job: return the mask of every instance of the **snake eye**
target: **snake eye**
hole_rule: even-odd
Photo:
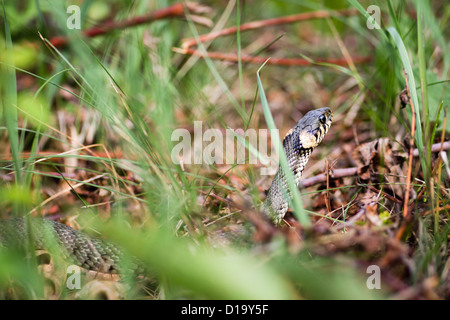
[[[327,123],[326,122],[326,118],[325,115],[320,115],[319,117],[319,121],[323,124]]]

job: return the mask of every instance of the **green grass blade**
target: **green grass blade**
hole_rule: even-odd
[[[354,7],[367,19],[371,18],[371,16],[361,4],[356,0],[347,0],[347,2],[348,2]],[[379,31],[382,36],[383,40],[388,40],[388,39],[382,28],[378,25],[377,21],[374,20],[373,22],[375,29]]]
[[[301,197],[298,189],[294,182],[294,176],[288,165],[287,157],[282,146],[280,138],[275,124],[272,116],[260,77],[260,71],[265,64],[264,64],[257,70],[257,83],[264,114],[268,128],[272,131],[272,143],[274,143],[275,147],[279,154],[279,159],[282,169],[286,176],[288,183],[288,187],[291,192],[292,196],[292,204],[295,214],[299,221],[303,226],[307,227],[311,226],[310,220],[303,206]]]
[[[402,39],[397,31],[394,27],[389,27],[387,30],[391,36],[395,43],[401,60],[405,71],[407,75],[411,97],[416,118],[416,127],[415,142],[417,147],[419,151],[419,155],[423,171],[426,172],[426,165],[424,153],[424,146],[421,119],[420,106],[418,100],[415,80],[413,72],[409,58],[408,53]]]
[[[241,21],[240,12],[240,2],[241,1],[237,0],[236,7],[236,14],[237,26],[236,37],[237,43],[238,65],[238,70],[240,87],[241,95],[241,105],[243,110],[245,110],[244,86],[243,80],[242,63],[241,57],[242,53],[241,46],[240,25]],[[249,118],[248,123],[250,120]]]
[[[242,119],[244,124],[248,122],[248,116],[245,110],[244,106],[241,106],[234,96],[233,96],[226,83],[215,66],[212,60],[208,56],[207,51],[205,47],[201,41],[198,41],[198,50],[202,53],[204,60],[210,71],[212,75],[221,88],[224,93],[228,99]],[[191,31],[197,41],[199,38],[199,34],[196,28],[191,19],[188,19],[188,23]]]
[[[227,128],[240,143],[242,145],[252,154],[264,165],[266,165],[266,166],[270,164],[270,162],[266,157],[261,154],[257,148],[256,148],[243,137],[235,132],[235,131],[228,127],[229,128]]]
[[[18,118],[17,109],[16,107],[17,101],[17,92],[16,77],[13,58],[13,46],[8,21],[6,11],[4,6],[4,2],[2,2],[4,19],[5,37],[5,45],[4,52],[6,53],[4,58],[7,62],[1,66],[1,91],[3,112],[5,119],[9,140],[11,153],[15,170],[15,178],[17,183],[20,183],[22,179],[21,172],[21,162],[19,158]]]
[[[174,237],[171,231],[163,227],[149,229],[145,234],[132,233],[117,222],[113,225],[106,226],[102,223],[95,223],[95,227],[109,235],[113,239],[122,244],[134,255],[139,258],[160,275],[169,280],[172,284],[188,290],[200,296],[210,299],[294,299],[294,294],[291,288],[275,269],[251,256],[232,252],[225,254],[218,252],[213,252],[203,247],[193,247],[189,240]]]
[[[425,158],[426,168],[422,168],[427,171],[424,175],[429,177],[431,174],[431,167],[429,163],[429,159],[431,159],[431,147],[432,141],[430,141],[430,119],[428,99],[428,91],[427,80],[425,54],[425,45],[423,35],[424,30],[423,27],[424,21],[422,9],[424,1],[420,1],[417,3],[417,35],[418,49],[419,67],[421,90],[422,113],[424,124],[423,131],[424,129],[424,137],[426,149],[426,154]]]

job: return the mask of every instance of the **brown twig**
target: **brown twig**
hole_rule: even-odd
[[[436,182],[439,183],[441,180],[442,167],[441,164],[444,160],[445,162],[444,156],[446,155],[443,151],[443,143],[440,149],[439,150],[440,157],[438,158],[437,163],[432,173],[434,177],[437,172]],[[440,208],[439,205],[439,201],[440,200],[436,201],[435,214],[435,226],[439,225],[438,224]],[[443,118],[442,128],[446,128],[447,116],[447,109],[444,109],[444,120]],[[441,137],[440,141],[442,142],[444,141],[445,137],[445,131],[447,130],[442,130]],[[449,179],[450,177],[450,173],[448,172],[447,171],[448,177]],[[432,178],[430,183],[434,183]],[[433,212],[433,209],[429,211]]]
[[[440,211],[446,211],[450,210],[450,205],[442,206],[444,207],[439,207],[439,202],[436,207],[437,208],[434,208],[435,213],[438,214],[439,214]],[[433,210],[429,210],[427,211],[423,213],[422,212],[422,216],[425,216],[429,214],[433,213]]]
[[[198,191],[203,194],[204,194],[209,197],[209,196],[213,198],[215,198],[222,202],[227,203],[229,206],[231,203],[232,202],[228,199],[226,199],[215,194],[211,192],[208,192],[210,193],[200,190]]]
[[[332,175],[328,176],[332,179],[336,179],[344,177],[353,176],[357,175],[358,171],[358,167],[348,167],[350,168],[345,168],[335,169],[332,171]],[[327,180],[327,175],[328,174],[324,173],[302,180],[300,183],[299,188],[307,188],[314,185],[326,182]]]
[[[292,66],[308,66],[316,64],[327,63],[342,66],[347,66],[348,64],[346,58],[332,58],[316,59],[313,61],[308,59],[298,58],[285,58],[269,57],[261,57],[242,55],[240,57],[236,54],[232,53],[214,52],[207,52],[206,55],[209,59],[227,61],[236,63],[239,61],[246,63],[261,64],[265,63],[269,65]],[[182,54],[193,55],[201,57],[206,57],[201,51],[193,49],[186,49],[174,48],[171,50]],[[357,64],[368,62],[373,58],[369,57],[352,57],[353,62]]]
[[[410,216],[408,208],[409,202],[409,197],[411,185],[412,168],[412,164],[414,155],[414,143],[416,123],[416,117],[413,103],[412,103],[408,80],[408,76],[403,69],[405,78],[405,85],[407,92],[411,109],[412,118],[411,121],[411,133],[409,141],[409,152],[408,169],[406,179],[406,188],[404,197],[403,210],[403,214],[404,220],[402,224],[397,232],[396,237],[397,241],[401,239],[411,219],[411,214]]]
[[[369,185],[368,188],[373,191],[377,193],[381,193],[385,196],[384,197],[390,200],[399,204],[402,204],[403,202],[403,201],[395,197],[390,195],[384,191],[376,188],[372,185]]]
[[[444,142],[433,144],[431,150],[432,153],[450,149],[450,141],[444,141]],[[414,157],[418,157],[419,155],[419,151],[418,149],[414,149],[413,151],[413,155]],[[443,134],[445,134],[445,131],[443,131]]]
[[[241,32],[258,29],[263,27],[279,25],[314,19],[325,18],[336,16],[350,16],[358,13],[357,9],[343,9],[345,10],[333,11],[321,11],[309,12],[293,15],[282,17],[250,22],[242,24],[239,29]],[[201,43],[221,37],[237,33],[237,27],[231,27],[219,31],[202,35],[197,38],[199,39],[194,38],[184,39],[182,47],[185,51],[196,45],[200,42]]]
[[[185,7],[192,13],[203,13],[210,9],[195,2],[187,2],[185,3],[177,3],[168,7],[157,10],[145,15],[134,17],[128,20],[116,21],[111,21],[95,27],[83,31],[84,36],[91,38],[108,33],[114,30],[119,30],[163,19],[176,18],[180,18],[185,17]],[[57,36],[50,39],[50,42],[54,47],[59,48],[65,46],[69,40],[66,36]],[[208,21],[205,19],[192,19],[196,22],[201,22],[204,24]]]
[[[241,58],[235,53],[209,52],[206,55],[209,59],[233,62],[239,62],[259,64],[267,63],[268,64],[284,66],[307,66],[315,64],[326,63],[344,66],[348,66],[348,59],[340,58],[314,59],[290,58],[278,58],[272,57],[268,60],[269,57],[259,57],[242,54]],[[348,16],[357,14],[357,10],[353,9],[345,9],[337,11],[321,11],[309,12],[293,15],[283,17],[245,23],[240,26],[239,31],[241,32],[258,29],[263,27],[279,25],[314,19],[327,18],[335,16]],[[181,54],[205,57],[203,52],[190,48],[198,44],[213,40],[219,37],[235,34],[238,30],[236,26],[202,35],[197,38],[190,38],[183,41],[181,48],[173,48],[173,51]],[[372,57],[352,57],[353,63],[364,63],[370,61]]]

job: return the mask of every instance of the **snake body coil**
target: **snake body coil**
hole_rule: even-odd
[[[28,221],[23,218],[11,218],[9,219],[0,220],[0,248],[3,246],[13,246],[23,249],[31,239],[33,246],[37,249],[55,249],[60,251],[74,263],[86,269],[104,273],[118,273],[120,269],[124,257],[123,250],[116,245],[108,241],[103,240],[99,238],[91,237],[84,233],[58,222],[44,219],[31,219]],[[55,244],[62,244],[55,248]]]
[[[59,245],[64,253],[74,262],[85,269],[107,273],[114,273],[119,272],[124,256],[123,251],[117,246],[107,241],[92,237],[58,222],[48,220],[30,219],[30,223],[22,218],[12,218],[0,220],[0,247],[23,246],[31,240],[35,248],[42,249],[48,249],[55,243]],[[283,147],[286,153],[289,166],[294,174],[295,184],[298,185],[305,166],[313,150],[322,140],[330,127],[332,119],[332,111],[328,108],[322,108],[308,112],[288,133],[283,140]],[[286,177],[280,166],[274,178],[262,208],[263,212],[271,218],[274,223],[280,223],[288,209],[288,205],[291,197]]]

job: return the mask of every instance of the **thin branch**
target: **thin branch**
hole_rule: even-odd
[[[433,144],[432,147],[431,151],[432,153],[439,152],[445,150],[450,150],[450,141],[445,141],[445,142]],[[418,149],[414,149],[413,151],[413,155],[414,157],[418,157],[419,155],[419,151]]]
[[[314,19],[326,18],[340,16],[349,16],[357,14],[359,12],[354,9],[343,9],[345,10],[331,11],[319,11],[309,12],[293,15],[282,17],[250,22],[241,25],[239,29],[241,32],[258,29],[263,27],[279,25]],[[201,43],[215,39],[219,37],[235,34],[237,31],[237,27],[235,26],[222,30],[202,35],[197,39]],[[183,50],[187,50],[193,46],[197,45],[198,43],[196,38],[184,39],[182,46]]]
[[[267,61],[267,64],[286,66],[308,66],[316,64],[327,63],[342,66],[348,66],[348,58],[337,58],[317,59],[313,61],[312,59],[292,58],[280,58],[270,57],[260,57],[242,54],[241,58],[235,53],[209,52],[205,54],[209,59],[226,61],[231,62],[241,62],[257,64],[261,65]],[[359,13],[354,9],[345,9],[337,11],[320,11],[310,12],[270,19],[250,22],[243,24],[239,27],[240,32],[258,29],[263,27],[279,25],[314,19],[329,18],[335,16],[350,16]],[[211,41],[219,37],[235,34],[238,30],[236,26],[202,35],[197,38],[190,38],[183,41],[181,48],[172,48],[173,51],[181,54],[201,57],[205,57],[204,53],[198,50],[192,49],[193,46],[209,41]],[[353,63],[359,64],[371,61],[372,57],[352,57]]]
[[[110,21],[83,31],[84,36],[91,38],[108,33],[114,30],[118,30],[127,28],[152,22],[157,20],[173,18],[185,18],[185,7],[191,13],[202,13],[210,11],[210,8],[199,4],[195,2],[186,2],[184,3],[177,3],[168,7],[153,11],[153,12],[140,16],[134,17],[128,20],[116,21]],[[70,38],[63,36],[57,36],[50,39],[50,43],[57,48],[65,46],[68,42]],[[211,20],[198,16],[191,16],[193,21],[204,25],[211,25]]]
[[[337,179],[345,177],[354,176],[358,175],[358,167],[350,167],[348,168],[334,169],[328,178],[333,179]],[[307,188],[314,185],[327,182],[327,175],[328,174],[324,173],[302,180],[299,185],[299,188]],[[437,143],[432,145],[432,153],[440,152],[442,150],[450,150],[450,141],[446,141],[442,143]],[[414,157],[418,157],[419,153],[418,149],[414,149],[412,153]]]
[[[299,189],[303,188],[307,188],[314,185],[327,182],[327,178],[328,174],[327,173],[323,173],[309,178],[307,178],[301,181],[299,185]],[[348,168],[344,168],[336,169],[332,170],[332,174],[328,175],[330,179],[338,179],[344,177],[352,176],[356,176],[358,172],[358,167],[350,167]]]
[[[251,63],[261,65],[267,61],[267,65],[294,66],[308,66],[318,64],[327,63],[342,66],[347,66],[348,64],[346,58],[331,58],[317,59],[313,60],[300,58],[284,58],[270,57],[266,57],[243,55],[239,58],[237,54],[232,53],[214,52],[207,52],[207,57],[213,60],[219,60],[237,63],[239,60],[245,63]],[[206,56],[201,51],[192,49],[173,48],[172,50],[178,53],[202,57]],[[357,64],[363,63],[371,61],[372,57],[368,56],[369,57],[352,57],[353,62]]]

